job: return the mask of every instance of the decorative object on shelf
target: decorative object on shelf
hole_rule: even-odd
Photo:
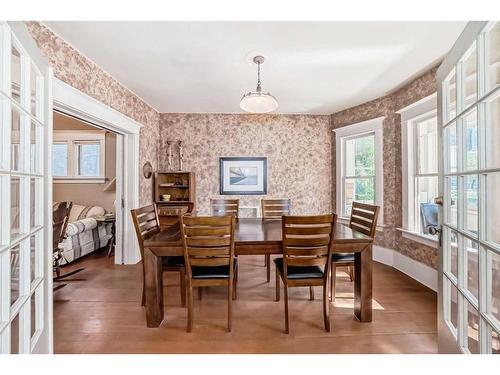
[[[173,169],[173,164],[172,166],[173,160],[172,145],[173,141],[168,141],[167,139],[167,170],[170,171]]]
[[[165,201],[166,202],[170,201],[171,197],[171,195],[169,194],[162,194],[161,197],[161,201]]]
[[[254,113],[268,113],[274,111],[278,108],[278,103],[275,97],[268,92],[262,92],[260,77],[260,66],[266,59],[262,56],[254,56],[253,61],[258,67],[258,77],[256,91],[254,92],[250,92],[244,95],[243,96],[240,102],[240,108],[247,112]]]
[[[182,171],[183,169],[183,147],[182,140],[178,140],[178,148],[179,166],[179,171]]]
[[[143,176],[147,179],[151,178],[151,177],[153,173],[153,169],[152,165],[148,160],[143,166]]]
[[[222,157],[220,160],[220,194],[225,195],[262,195],[267,194],[267,157]]]

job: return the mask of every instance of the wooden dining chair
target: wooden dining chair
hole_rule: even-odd
[[[375,234],[380,207],[373,205],[356,202],[352,202],[352,206],[349,227],[354,230],[374,238]],[[330,296],[330,301],[335,301],[335,290],[336,268],[339,267],[348,267],[348,272],[351,282],[354,280],[354,263],[355,253],[333,253],[332,256],[331,279]]]
[[[181,229],[187,275],[188,305],[188,313],[187,332],[191,332],[193,317],[193,287],[201,288],[207,286],[227,286],[228,290],[228,331],[231,331],[232,315],[232,301],[235,288],[235,271],[237,267],[237,261],[234,256],[234,242],[235,216],[211,217],[197,217],[184,215],[181,220]]]
[[[239,205],[239,199],[211,199],[211,207],[213,216],[234,216],[238,221]]]
[[[291,205],[290,199],[261,199],[261,211],[263,220],[281,220],[284,215],[290,215]],[[265,255],[265,265],[267,268],[267,282],[270,282],[270,271],[271,267],[270,260],[270,254]]]
[[[238,221],[239,211],[239,199],[233,199],[215,198],[211,200],[211,204],[212,216],[231,216],[235,217],[235,221]],[[198,290],[198,296],[201,301],[202,295],[202,289],[201,286]],[[238,277],[238,270],[236,270],[235,283],[237,283]],[[237,295],[237,289],[235,288],[234,298],[236,299]]]
[[[335,214],[314,216],[283,216],[282,223],[283,257],[273,259],[276,266],[276,301],[280,301],[280,277],[284,285],[285,319],[285,332],[289,334],[288,291],[289,287],[310,286],[310,299],[314,300],[313,286],[323,286],[323,312],[325,331],[330,332],[328,292],[328,279],[331,256],[331,244],[336,218]]]
[[[143,283],[142,300],[141,305],[145,306],[145,277],[144,254],[144,241],[160,231],[159,219],[156,204],[152,204],[147,206],[131,210],[132,219],[134,224],[136,234],[140,248],[143,270]],[[164,256],[162,259],[162,272],[179,272],[180,286],[181,302],[183,307],[186,306],[186,286],[185,288],[186,275],[183,256]]]

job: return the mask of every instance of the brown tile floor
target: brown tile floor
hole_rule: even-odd
[[[226,332],[226,315],[225,290],[218,288],[205,288],[202,302],[198,300],[195,292],[193,333],[186,333],[186,309],[180,306],[178,274],[165,274],[165,320],[159,328],[146,328],[144,309],[140,306],[141,288],[141,265],[127,266],[116,265],[104,255],[93,255],[64,270],[83,266],[87,268],[54,295],[55,353],[437,353],[436,306],[436,294],[402,273],[379,263],[374,263],[374,314],[372,323],[361,323],[355,320],[352,309],[353,301],[353,285],[342,270],[338,270],[337,299],[331,311],[332,330],[327,334],[323,328],[321,292],[317,288],[315,301],[308,301],[309,293],[307,288],[293,288],[290,292],[290,335],[284,334],[284,302],[274,302],[275,291],[274,276],[268,285],[265,281],[264,257],[240,257],[240,275],[238,289],[238,299],[233,306],[233,329],[231,333]]]

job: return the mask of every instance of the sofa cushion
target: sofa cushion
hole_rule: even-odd
[[[91,230],[97,227],[97,221],[93,218],[86,218],[84,219],[83,219],[68,223],[68,225],[66,231],[66,235],[71,236],[73,236],[88,230]]]
[[[105,212],[104,208],[97,206],[85,206],[73,204],[69,217],[69,223],[79,220],[92,217],[103,216]]]

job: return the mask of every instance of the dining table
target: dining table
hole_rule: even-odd
[[[147,327],[158,327],[164,319],[163,284],[162,269],[162,256],[182,256],[184,252],[181,237],[180,220],[144,241],[144,251],[145,295],[146,299],[145,303]],[[337,223],[332,241],[332,253],[355,253],[354,278],[354,314],[360,322],[372,322],[372,250],[373,238],[352,229],[349,226]],[[235,232],[235,255],[240,256],[253,255],[282,254],[282,225],[281,220],[268,220],[260,218],[241,218],[236,221]]]

